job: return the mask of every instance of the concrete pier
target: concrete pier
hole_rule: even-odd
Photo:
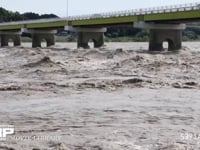
[[[40,29],[29,29],[23,28],[22,31],[22,33],[26,33],[27,35],[31,35],[32,41],[32,46],[33,48],[37,47],[41,47],[41,44],[42,40],[45,40],[47,44],[47,47],[54,45],[55,45],[55,35],[57,32],[57,30],[47,29],[44,30]]]
[[[78,35],[78,42],[77,46],[78,48],[82,47],[83,48],[87,48],[85,49],[89,48],[88,42],[91,40],[94,42],[94,48],[98,48],[104,45],[104,35],[103,33],[87,32],[79,32]]]
[[[94,48],[98,48],[104,45],[104,33],[108,30],[105,28],[99,28],[95,27],[91,28],[79,27],[65,26],[65,30],[73,32],[77,32],[78,34],[78,38],[77,47],[79,48],[81,47],[86,49],[90,47],[89,46],[88,44],[91,39],[94,43]]]
[[[37,47],[41,47],[41,44],[42,40],[46,40],[47,44],[47,47],[54,45],[55,45],[55,38],[54,34],[47,34],[49,33],[46,34],[42,33],[44,34],[33,33],[32,36],[32,46],[33,48]]]
[[[1,31],[0,34],[1,44],[2,48],[4,46],[8,46],[9,40],[12,40],[15,47],[16,46],[20,46],[21,44],[21,39],[20,32],[16,31],[12,31],[14,32],[10,31],[9,32],[7,31]]]
[[[154,29],[150,30],[150,35],[149,46],[149,50],[152,51],[159,51],[163,50],[163,43],[164,41],[168,42],[168,50],[171,51],[177,50],[181,49],[182,45],[182,30],[169,30]]]
[[[149,45],[149,50],[152,51],[162,51],[163,49],[163,42],[168,42],[168,50],[171,51],[177,50],[181,49],[182,45],[182,31],[187,28],[185,24],[158,24],[154,23],[138,22],[139,23],[135,23],[134,26],[136,28],[144,29],[148,29],[150,30]]]

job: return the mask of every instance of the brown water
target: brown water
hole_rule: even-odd
[[[15,129],[15,135],[9,136],[7,140],[0,142],[0,149],[30,150],[35,149],[62,150],[66,149],[75,150],[151,150],[190,150],[200,148],[200,120],[199,90],[200,84],[200,60],[199,43],[184,43],[184,47],[181,52],[177,53],[164,52],[151,54],[146,51],[147,47],[147,43],[112,43],[101,49],[92,49],[86,50],[80,49],[76,49],[74,43],[70,44],[58,44],[51,48],[42,48],[32,49],[29,45],[23,44],[27,48],[22,47],[14,48],[0,48],[0,117],[1,121],[0,125],[14,125]],[[45,140],[40,138],[42,137],[49,137]]]

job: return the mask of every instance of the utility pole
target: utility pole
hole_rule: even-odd
[[[69,7],[69,2],[70,1],[66,0],[67,2],[67,9],[66,13],[67,25],[68,26],[69,13],[69,9],[68,11]]]

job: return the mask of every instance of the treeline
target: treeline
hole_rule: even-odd
[[[0,22],[6,22],[17,21],[35,19],[50,18],[54,18],[59,17],[53,14],[46,14],[40,15],[36,13],[30,12],[29,12],[22,14],[18,13],[20,12],[15,12],[9,11],[1,7],[0,8]]]
[[[108,27],[108,32],[105,34],[107,38],[105,39],[108,41],[113,41],[118,42],[123,41],[121,42],[128,41],[148,41],[149,39],[149,31],[147,30],[136,29],[131,27],[125,27],[127,28],[121,27],[110,27],[109,29]],[[199,27],[190,27],[183,31],[183,40],[186,41],[196,40],[200,40],[200,24]]]
[[[185,41],[196,40],[200,40],[200,24],[199,27],[190,27],[183,31],[183,40]]]
[[[108,42],[111,41],[118,42],[123,41],[121,42],[132,41],[148,41],[149,37],[149,32],[148,30],[144,30],[138,29],[131,27],[110,27],[107,29],[107,33],[105,33],[106,39]]]

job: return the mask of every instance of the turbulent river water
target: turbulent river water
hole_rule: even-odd
[[[45,149],[50,150],[193,150],[200,149],[200,91],[200,43],[196,42],[183,43],[183,49],[178,52],[167,52],[167,51],[151,53],[147,51],[147,43],[106,43],[106,46],[99,49],[76,49],[75,43],[69,43],[65,44],[59,43],[50,48],[31,48],[29,43],[25,43],[20,47],[10,47],[0,48],[0,126],[14,125],[14,134],[8,135],[6,141],[0,141],[0,149],[5,150],[41,150]]]

